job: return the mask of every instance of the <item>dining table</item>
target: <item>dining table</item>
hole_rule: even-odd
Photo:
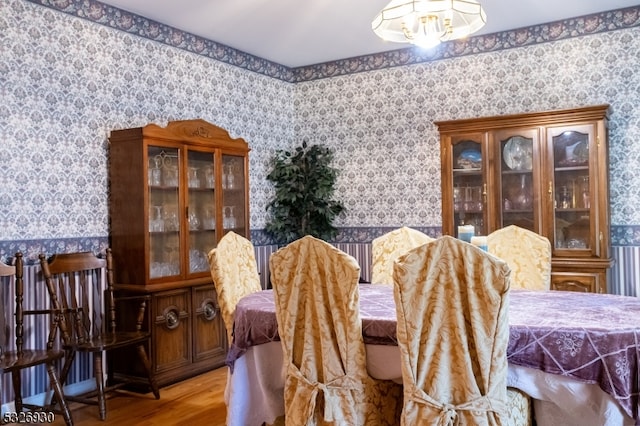
[[[537,426],[563,425],[598,426],[640,425],[640,298],[616,295],[559,291],[535,291],[512,289],[508,295],[509,339],[507,353],[509,368],[507,385],[522,390],[533,398]],[[272,290],[264,290],[244,297],[236,306],[232,341],[226,358],[229,374],[225,394],[229,425],[258,425],[272,422],[284,413],[283,395],[285,374]],[[400,354],[396,334],[396,312],[392,285],[359,284],[359,305],[368,374],[377,379],[402,381]]]

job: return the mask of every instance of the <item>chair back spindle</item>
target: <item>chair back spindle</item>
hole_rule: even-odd
[[[0,371],[11,374],[11,380],[13,387],[15,412],[20,413],[27,409],[33,411],[52,411],[52,405],[39,405],[22,400],[22,381],[23,371],[36,366],[46,366],[50,387],[55,395],[53,399],[59,405],[66,425],[73,425],[71,416],[56,369],[56,365],[64,355],[64,351],[52,349],[58,314],[52,314],[51,309],[30,308],[24,309],[24,262],[22,253],[18,252],[15,256],[13,267],[0,262],[0,303],[2,311],[0,318],[0,330],[2,330],[2,355],[0,359]],[[28,315],[46,315],[51,316],[50,323],[49,336],[45,350],[34,344],[33,339],[25,335],[24,317]],[[14,321],[8,321],[6,309],[12,293],[15,298]],[[37,324],[27,323],[26,333],[39,335]],[[12,323],[15,340],[15,348],[9,338],[10,333],[8,324]],[[25,339],[29,342],[25,348]]]
[[[13,265],[8,265],[0,262],[0,283],[2,287],[0,289],[0,307],[1,311],[0,320],[0,358],[4,358],[6,352],[10,350],[10,321],[8,321],[5,300],[11,292],[9,290],[11,285],[14,284],[17,279],[17,268]]]
[[[101,421],[106,419],[106,393],[131,383],[139,384],[137,378],[118,378],[105,384],[102,368],[103,355],[111,350],[122,350],[120,356],[131,353],[135,354],[147,375],[150,387],[155,397],[159,399],[159,391],[145,347],[150,340],[150,333],[141,329],[146,318],[145,309],[149,295],[114,296],[112,257],[111,250],[107,248],[105,257],[101,258],[89,252],[58,254],[47,260],[44,255],[40,255],[40,262],[52,305],[61,335],[62,346],[66,352],[65,361],[61,376],[62,383],[66,381],[76,353],[91,353],[93,357],[94,375],[96,382],[96,390],[91,390],[81,395],[68,396],[69,400],[90,404],[97,405]],[[136,299],[140,301],[135,327],[127,322],[129,315],[118,318],[116,311],[116,303],[132,306]],[[116,322],[121,320],[120,327],[124,331],[116,331]]]
[[[24,322],[23,299],[24,286],[23,275],[23,257],[22,253],[17,253],[15,257],[15,325],[16,351],[20,357],[22,356],[24,347]]]
[[[106,263],[107,267],[106,271],[107,277],[107,298],[109,317],[109,329],[112,333],[116,331],[116,312],[114,294],[112,283],[114,282],[113,267],[113,261],[111,249],[107,249],[106,256]],[[142,319],[138,319],[136,326],[136,330],[140,332]],[[142,314],[144,314],[144,307],[141,307],[142,311]],[[144,303],[146,306],[146,302],[141,302]]]
[[[100,295],[102,279],[107,263],[104,259],[99,258],[90,253],[75,253],[64,257],[52,256],[49,262],[42,261],[45,255],[41,255],[41,262],[53,309],[57,312],[62,341],[66,344],[74,343],[85,343],[93,337],[102,335],[104,331],[102,326],[103,308],[100,304],[101,299]]]

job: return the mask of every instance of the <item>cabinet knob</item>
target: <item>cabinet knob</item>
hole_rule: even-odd
[[[215,305],[210,301],[208,301],[203,304],[202,309],[204,318],[209,321],[213,320],[217,315],[218,311],[218,310]]]
[[[178,312],[174,309],[169,309],[164,313],[165,321],[165,326],[170,330],[177,328],[179,325],[179,316]]]

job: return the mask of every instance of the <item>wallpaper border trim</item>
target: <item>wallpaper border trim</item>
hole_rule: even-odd
[[[244,69],[284,81],[295,83],[414,64],[469,55],[503,50],[640,26],[640,6],[634,6],[508,31],[472,37],[466,40],[443,43],[433,50],[424,50],[412,47],[295,68],[290,68],[246,53],[217,42],[203,38],[132,13],[107,5],[95,0],[27,0],[27,1],[106,26],[203,56]]]

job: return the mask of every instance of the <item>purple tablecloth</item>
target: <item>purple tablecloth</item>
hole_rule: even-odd
[[[513,364],[538,369],[548,373],[568,376],[589,383],[596,383],[616,400],[629,416],[640,422],[639,405],[640,381],[640,298],[598,294],[554,291],[542,292],[512,290],[510,294],[508,361]],[[233,362],[252,346],[279,340],[272,290],[267,290],[242,298],[236,309],[233,342],[227,356],[227,364],[233,368]],[[396,345],[396,314],[392,287],[377,285],[360,285],[360,308],[365,343],[374,344]]]

